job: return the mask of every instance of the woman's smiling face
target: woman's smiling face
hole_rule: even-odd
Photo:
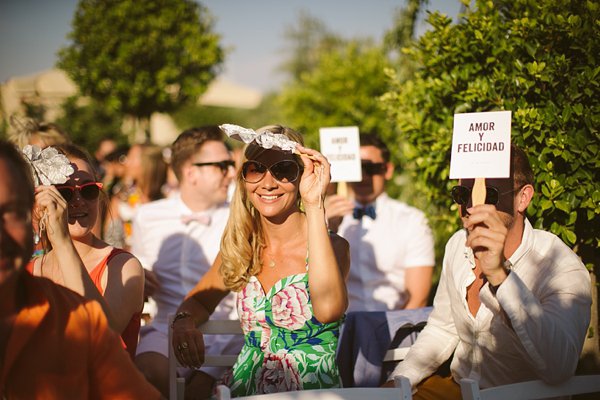
[[[269,169],[282,161],[290,161],[296,163],[294,156],[273,150],[266,150],[248,161],[257,161],[267,168],[262,178],[257,182],[250,183],[245,182],[248,198],[261,214],[266,218],[286,215],[298,210],[298,188],[301,172],[299,167],[298,176],[292,183],[286,180],[282,181],[277,180]],[[278,164],[281,166],[286,164]]]

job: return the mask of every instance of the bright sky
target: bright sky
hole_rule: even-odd
[[[404,6],[405,0],[305,0],[301,1],[271,0],[204,0],[205,4],[216,19],[214,30],[222,36],[222,44],[228,51],[223,76],[229,80],[265,91],[277,88],[285,77],[276,71],[285,59],[285,43],[283,36],[286,26],[296,24],[300,10],[305,10],[322,21],[330,30],[345,38],[371,37],[377,41],[381,40],[385,32],[391,28],[393,23],[394,9]],[[12,77],[34,73],[52,68],[56,61],[56,54],[60,46],[69,44],[66,36],[71,30],[71,22],[78,0],[0,0],[0,84]],[[455,20],[460,8],[460,0],[430,0],[428,9],[441,11]],[[427,28],[422,14],[418,34]]]

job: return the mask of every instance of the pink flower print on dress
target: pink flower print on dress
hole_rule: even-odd
[[[296,359],[292,356],[286,353],[267,353],[265,356],[257,389],[258,394],[272,393],[294,391],[302,390],[302,381]]]
[[[256,312],[254,304],[256,296],[261,290],[259,282],[256,280],[252,282],[249,282],[239,295],[237,304],[239,317],[244,334],[248,334],[256,324]]]
[[[309,303],[309,298],[305,285],[290,285],[285,288],[276,294],[272,300],[273,322],[276,326],[290,330],[294,330],[302,328],[306,322],[311,319],[312,315]]]

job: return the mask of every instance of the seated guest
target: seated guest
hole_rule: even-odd
[[[386,182],[392,178],[394,167],[390,160],[390,153],[388,147],[376,134],[364,134],[360,135],[360,154],[362,166],[362,181],[348,183],[354,198],[352,202],[339,195],[327,196],[326,207],[330,229],[346,239],[350,243],[351,265],[348,281],[349,304],[348,311],[383,311],[426,307],[430,290],[434,261],[434,244],[432,232],[422,211],[387,196],[386,191]]]
[[[197,326],[207,320],[221,300],[231,291],[237,292],[237,308],[245,338],[245,344],[231,373],[223,378],[223,383],[230,387],[233,395],[239,396],[307,389],[340,387],[341,383],[335,356],[341,321],[347,306],[346,280],[349,267],[348,244],[342,237],[328,233],[322,199],[330,177],[329,162],[317,151],[298,145],[299,156],[249,145],[245,152],[244,162],[238,174],[229,218],[221,243],[221,250],[213,266],[182,303],[175,318],[172,344],[180,363],[197,368],[203,363],[205,353],[203,337]],[[298,143],[302,143],[302,137],[291,129],[273,125],[258,129],[284,135]]]
[[[145,269],[145,294],[156,308],[146,308],[154,319],[146,326],[142,327],[135,362],[146,378],[166,396],[169,388],[168,335],[167,315],[175,312],[187,294],[209,270],[219,251],[219,243],[229,215],[229,205],[227,201],[227,189],[234,177],[233,161],[223,141],[223,133],[218,126],[204,126],[186,130],[179,135],[172,145],[171,164],[179,182],[179,191],[171,197],[140,205],[133,224],[133,235],[132,252],[140,261]],[[209,394],[214,382],[223,372],[224,368],[205,367],[200,370],[179,371],[186,379],[188,387],[207,387]],[[242,345],[240,338],[235,335],[212,336],[207,342],[207,351],[211,354],[218,354],[226,347],[231,345],[239,349]],[[232,295],[221,303],[215,313],[216,319],[228,319],[234,308],[234,299]],[[198,389],[188,389],[188,392],[195,391],[199,397]]]
[[[125,347],[133,360],[136,351],[143,301],[144,273],[139,261],[128,252],[109,245],[94,235],[92,231],[100,215],[100,199],[102,184],[98,182],[98,176],[92,165],[91,157],[84,151],[72,144],[60,144],[52,146],[67,157],[75,171],[63,185],[40,186],[36,188],[36,206],[38,219],[46,214],[45,220],[46,228],[42,237],[45,251],[44,255],[35,259],[28,265],[28,269],[33,275],[45,277],[101,304],[111,328],[120,333]]]
[[[406,376],[417,390],[415,399],[461,399],[459,380],[465,378],[477,380],[482,389],[525,381],[541,379],[549,383],[558,383],[571,377],[575,371],[589,324],[591,299],[589,273],[575,253],[553,234],[533,228],[524,215],[534,193],[532,171],[525,152],[513,144],[511,148],[511,173],[508,179],[486,179],[487,193],[486,204],[472,206],[470,195],[474,180],[462,180],[452,190],[453,199],[459,206],[464,229],[457,232],[447,243],[440,282],[434,301],[434,309],[425,327],[405,358],[392,373],[390,379],[397,375]],[[450,377],[429,376],[453,354]]]
[[[159,399],[160,395],[137,370],[119,342],[118,336],[109,326],[100,305],[46,279],[32,276],[24,269],[33,251],[33,235],[31,214],[34,204],[34,187],[29,165],[14,146],[4,141],[0,142],[0,399]]]

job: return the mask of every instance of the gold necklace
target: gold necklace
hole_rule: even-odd
[[[287,243],[276,253],[277,257],[292,243],[293,243],[298,236],[301,230],[302,229],[298,230],[295,236]],[[265,251],[268,255],[271,261],[269,264],[269,268],[274,268],[276,264],[275,263],[274,261],[275,257],[273,257],[271,253],[267,252]]]

